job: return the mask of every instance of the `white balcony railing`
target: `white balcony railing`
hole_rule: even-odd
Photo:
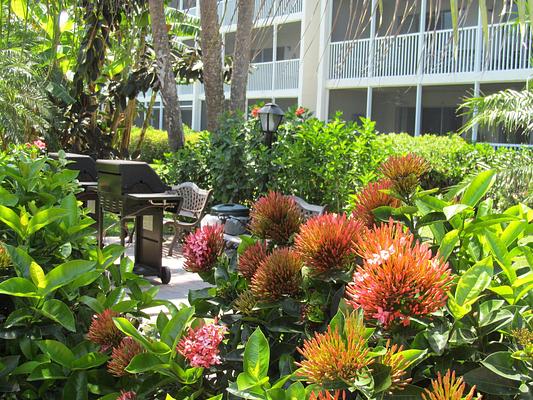
[[[280,90],[284,90],[297,89],[299,85],[299,59],[294,59],[290,60],[278,61],[275,64],[274,84],[275,89]]]
[[[337,80],[370,77],[383,77],[412,76],[418,74],[420,62],[423,61],[423,74],[447,74],[472,72],[476,71],[476,57],[480,56],[479,71],[500,71],[533,68],[533,34],[529,25],[523,37],[518,25],[507,23],[489,25],[489,40],[477,49],[477,27],[459,28],[457,46],[453,42],[453,30],[444,30],[424,32],[422,44],[418,33],[384,37],[377,37],[374,42],[374,52],[371,60],[371,39],[336,42],[329,44],[329,79]],[[423,47],[419,53],[419,45]],[[422,61],[418,58],[422,54]]]
[[[302,12],[303,6],[303,0],[255,0],[255,15],[254,20],[257,21],[272,19],[281,16],[285,16]],[[218,3],[218,13],[221,25],[231,25],[237,23],[237,11],[236,0],[225,0]]]
[[[256,63],[252,64],[252,71],[248,79],[248,91],[259,91],[272,90],[273,74],[274,67],[274,62],[265,62],[263,63]]]

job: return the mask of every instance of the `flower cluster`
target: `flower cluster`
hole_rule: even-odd
[[[254,314],[254,309],[257,304],[257,300],[251,290],[246,290],[239,294],[239,296],[235,300],[233,306],[234,309],[243,315],[249,316]]]
[[[127,375],[128,373],[125,369],[129,364],[134,357],[144,351],[143,347],[136,341],[130,337],[124,337],[118,346],[114,347],[111,356],[110,360],[107,366],[109,373],[114,376],[119,377]]]
[[[251,112],[251,116],[254,118],[258,118],[259,116],[259,112],[261,108],[258,106],[256,106],[252,108]]]
[[[268,257],[269,253],[266,241],[259,241],[246,248],[243,253],[239,256],[238,263],[238,269],[239,273],[250,281],[261,263]]]
[[[404,156],[392,156],[380,166],[381,173],[393,183],[392,187],[394,191],[403,197],[406,197],[413,193],[416,188],[419,184],[421,176],[428,172],[430,167],[428,162],[423,158],[412,153],[410,153]]]
[[[252,278],[251,289],[254,295],[258,299],[274,301],[278,300],[284,296],[296,296],[300,291],[302,280],[302,276],[301,272],[302,266],[302,261],[296,252],[290,249],[284,248],[279,249],[275,249],[269,257],[261,264]]]
[[[105,352],[119,345],[124,337],[125,336],[114,324],[113,318],[120,315],[110,309],[106,309],[102,313],[96,314],[93,318],[87,335],[87,339],[96,344],[100,345],[100,351]]]
[[[448,264],[442,261],[439,255],[433,256],[428,246],[417,241],[412,234],[403,230],[402,225],[391,220],[388,224],[384,224],[368,232],[364,240],[359,242],[359,253],[363,258],[363,265],[356,270],[351,283],[347,287],[347,302],[355,308],[362,308],[367,316],[375,319],[386,328],[397,321],[405,326],[409,325],[411,317],[426,317],[445,305],[447,298],[446,294],[452,279]]]
[[[407,374],[406,370],[409,365],[409,361],[405,359],[401,353],[403,350],[403,346],[399,346],[395,344],[391,346],[389,340],[386,345],[387,351],[380,361],[383,364],[391,368],[391,385],[388,390],[390,395],[395,391],[402,390],[413,380],[404,376]]]
[[[297,348],[303,357],[301,362],[296,364],[300,367],[299,375],[307,379],[308,383],[321,384],[330,384],[340,381],[349,382],[355,380],[363,371],[367,367],[373,363],[373,359],[369,354],[369,350],[365,336],[365,327],[360,313],[354,312],[346,317],[345,322],[344,332],[340,332],[337,325],[333,330],[330,325],[325,333],[316,333],[314,337],[304,341],[303,348]]]
[[[178,344],[177,349],[188,361],[192,367],[201,367],[208,368],[221,362],[218,348],[224,337],[226,330],[224,326],[218,325],[216,322],[212,324],[207,324],[195,329],[190,328],[187,336],[183,337]]]
[[[355,219],[350,219],[344,214],[326,214],[314,217],[307,221],[301,228],[300,233],[296,236],[295,243],[296,249],[313,274],[317,275],[328,273],[334,271],[343,271],[350,268],[356,255],[356,242],[363,232],[364,228],[361,222]]]
[[[384,192],[386,190],[392,189],[393,182],[387,179],[382,179],[377,182],[369,183],[357,196],[353,213],[354,217],[360,220],[368,227],[372,227],[376,222],[373,210],[381,206],[399,207],[401,204],[400,200]]]
[[[328,391],[323,391],[318,393],[312,392],[310,396],[310,400],[346,400],[346,392],[344,391],[339,390],[335,390],[333,394],[332,394]]]
[[[306,110],[304,107],[298,107],[295,111],[295,115],[298,117],[300,117],[305,114]]]
[[[26,147],[29,148],[35,147],[42,151],[45,151],[47,147],[46,143],[43,141],[39,139],[37,140],[36,140],[31,143],[26,143]]]
[[[288,244],[294,234],[298,232],[303,219],[301,211],[293,198],[276,192],[269,192],[266,196],[259,199],[252,207],[250,229],[253,234],[264,239],[269,239],[280,245]]]
[[[116,400],[135,400],[137,397],[135,392],[133,391],[121,391],[120,395],[118,396]]]
[[[186,239],[183,248],[183,255],[185,258],[184,270],[198,273],[210,271],[216,263],[218,258],[222,255],[224,248],[223,225],[209,225],[198,229],[193,233],[189,234]]]
[[[0,243],[0,270],[5,269],[11,264],[11,260],[9,255],[5,249],[1,242]]]
[[[449,369],[443,378],[439,371],[437,379],[431,380],[431,388],[425,390],[425,392],[421,394],[423,400],[472,400],[476,396],[479,400],[481,397],[475,395],[475,386],[473,386],[469,392],[465,395],[465,391],[466,385],[462,377],[456,379],[455,371],[451,372]]]

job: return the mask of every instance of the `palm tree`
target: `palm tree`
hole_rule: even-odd
[[[459,133],[464,133],[471,129],[476,125],[491,128],[502,127],[506,133],[513,133],[520,132],[524,134],[528,134],[533,131],[533,90],[527,88],[521,91],[510,89],[502,90],[490,95],[468,98],[459,106],[459,110],[468,117],[468,120],[461,129]]]

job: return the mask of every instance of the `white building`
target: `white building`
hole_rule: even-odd
[[[516,14],[507,0],[507,12],[503,13],[505,0],[488,0],[488,41],[482,29],[482,18],[477,1],[458,3],[471,4],[459,10],[459,30],[454,42],[449,0],[383,0],[383,12],[379,9],[377,0],[255,0],[257,15],[253,33],[253,61],[248,86],[249,104],[259,101],[274,101],[283,108],[298,104],[311,109],[320,118],[326,119],[341,110],[347,120],[365,116],[377,121],[377,129],[382,132],[406,132],[416,135],[427,133],[445,133],[456,130],[463,124],[463,117],[456,115],[457,106],[465,96],[490,93],[506,88],[523,89],[529,77],[533,76],[533,34],[527,25],[523,31],[516,21]],[[205,98],[201,83],[178,86],[185,122],[197,130],[205,127]],[[235,10],[236,0],[220,1],[221,32],[226,54],[233,54],[237,16]],[[475,129],[471,139],[495,143],[518,142],[524,138],[508,138],[500,133]],[[197,0],[175,0],[175,5],[197,16]],[[158,127],[163,125],[162,113],[157,108],[152,125]],[[533,135],[527,143],[533,143]]]

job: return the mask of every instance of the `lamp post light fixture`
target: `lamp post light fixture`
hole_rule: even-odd
[[[258,112],[258,114],[260,119],[262,130],[265,134],[265,141],[268,148],[271,148],[273,140],[274,134],[277,132],[282,120],[285,113],[283,111],[279,106],[273,103],[266,103]]]

